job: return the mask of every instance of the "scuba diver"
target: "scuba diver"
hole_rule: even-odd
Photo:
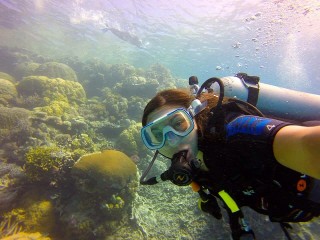
[[[289,222],[306,222],[320,215],[320,121],[312,121],[312,116],[306,119],[297,114],[297,120],[289,121],[282,117],[267,117],[253,105],[259,105],[259,90],[261,99],[268,95],[257,77],[241,73],[233,77],[228,78],[225,82],[218,78],[211,78],[204,82],[194,97],[188,90],[180,89],[171,89],[161,91],[146,105],[142,119],[141,138],[148,149],[155,150],[155,154],[148,167],[141,176],[140,183],[146,185],[151,185],[168,180],[179,186],[185,186],[190,185],[194,191],[200,193],[199,205],[200,209],[218,219],[222,218],[221,210],[217,199],[220,199],[229,216],[229,223],[233,239],[255,239],[255,234],[246,221],[241,207],[247,206],[259,213],[267,215],[272,222],[278,222],[289,240],[291,238],[287,230],[290,226]],[[248,87],[247,101],[243,101],[236,98],[225,97],[225,84],[235,84],[236,80]],[[146,177],[159,153],[171,161],[171,167],[160,175],[149,178]],[[203,89],[208,89],[215,83],[219,84],[219,93],[203,92]],[[315,95],[316,99],[319,108],[320,96]],[[269,109],[271,113],[276,112]]]
[[[199,88],[200,88],[198,84],[199,84],[198,78],[196,76],[193,76],[189,77],[189,87],[191,94],[196,95],[198,92]]]

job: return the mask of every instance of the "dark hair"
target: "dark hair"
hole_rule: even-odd
[[[156,94],[156,96],[151,99],[145,107],[142,119],[142,124],[144,127],[147,123],[147,119],[150,113],[159,108],[165,105],[167,105],[178,106],[187,108],[189,107],[191,103],[195,98],[193,95],[191,95],[189,90],[185,89],[169,89],[160,92]]]
[[[197,77],[195,76],[190,76],[189,79],[189,85],[192,85],[200,83],[199,82]]]
[[[142,119],[142,124],[144,127],[147,123],[147,119],[150,113],[159,108],[166,105],[178,106],[182,107],[187,108],[191,105],[191,103],[195,98],[189,91],[188,89],[171,89],[167,90],[160,91],[154,98],[153,97],[145,107]],[[209,136],[209,134],[206,134],[206,130],[207,125],[210,115],[210,111],[212,107],[216,106],[219,97],[211,93],[202,93],[198,99],[202,102],[207,101],[207,107],[197,115],[196,114],[195,118],[198,128],[199,137],[204,136]]]

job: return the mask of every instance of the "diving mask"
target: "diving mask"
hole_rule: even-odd
[[[178,108],[151,122],[141,129],[141,136],[143,141],[147,148],[153,150],[162,148],[167,140],[172,144],[176,144],[181,141],[176,137],[184,137],[188,135],[194,128],[194,123],[191,115],[187,111],[186,109],[182,108]]]

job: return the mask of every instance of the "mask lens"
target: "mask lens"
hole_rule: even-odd
[[[179,136],[185,136],[189,134],[192,130],[194,126],[193,120],[192,120],[191,116],[187,113],[185,109],[177,109],[159,118],[145,126],[141,131],[142,138],[146,146],[150,149],[157,149],[161,148],[164,144],[166,139],[166,134],[171,132]]]

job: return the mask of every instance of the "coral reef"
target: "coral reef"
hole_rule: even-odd
[[[8,209],[10,209],[18,198],[19,194],[22,190],[21,186],[25,181],[26,178],[22,168],[12,163],[8,163],[0,162],[0,215]]]
[[[72,168],[72,176],[74,179],[76,190],[61,207],[63,213],[60,219],[64,226],[63,230],[67,238],[71,236],[76,239],[102,239],[115,232],[123,226],[129,224],[132,205],[137,189],[138,184],[137,179],[137,170],[136,166],[128,156],[121,152],[113,150],[107,150],[105,151],[88,154],[81,157]]]
[[[27,177],[30,182],[39,182],[52,185],[54,186],[58,184],[62,181],[67,177],[66,175],[69,171],[70,167],[73,165],[74,161],[69,153],[57,147],[39,146],[40,147],[30,148],[26,155],[26,161],[24,166]]]
[[[119,151],[111,150],[104,150],[106,151],[94,153],[82,156],[75,164],[72,169],[72,174],[76,181],[77,187],[82,190],[80,191],[98,194],[103,196],[105,195],[110,196],[120,191],[124,188],[132,181],[137,181],[137,170],[136,166],[128,156],[123,153]]]
[[[8,143],[13,141],[19,145],[23,144],[31,134],[31,128],[30,130],[31,123],[29,119],[30,115],[31,115],[30,111],[26,110],[27,109],[12,107],[14,108],[0,107],[0,144]]]
[[[145,98],[150,98],[155,95],[159,86],[159,82],[155,79],[146,79],[145,77],[139,76],[129,76],[116,84],[114,88],[116,92],[120,93],[123,97],[139,96],[143,94]]]
[[[30,109],[34,108],[34,110],[47,113],[48,115],[61,116],[68,113],[72,115],[78,115],[76,111],[78,107],[78,105],[84,103],[86,100],[86,95],[82,85],[77,82],[70,81],[59,78],[49,78],[45,76],[31,76],[25,78],[17,85],[17,89],[19,93],[25,100],[25,107]]]
[[[35,73],[37,69],[38,69],[40,65],[39,63],[31,62],[21,62],[23,63],[19,63],[15,66],[14,71],[16,77],[18,81],[20,81],[25,77],[36,75]]]
[[[77,81],[77,76],[73,69],[71,68],[67,65],[62,63],[56,62],[48,62],[43,64],[42,64],[34,71],[34,75],[42,76],[46,76],[50,78],[61,78],[67,80],[73,81]]]
[[[17,96],[17,91],[15,85],[10,81],[5,79],[1,79],[0,77],[0,107],[1,105],[6,106],[10,104]]]
[[[79,103],[83,103],[86,99],[86,95],[82,85],[76,82],[65,80],[61,78],[49,78],[45,76],[30,76],[25,78],[17,85],[17,89],[20,94],[25,97],[37,95],[44,99],[46,102],[57,101],[64,101],[68,100],[70,104]]]
[[[16,81],[14,77],[6,73],[2,72],[0,72],[0,79],[4,79],[9,81],[13,83],[17,82]]]
[[[48,237],[37,232],[36,233],[32,233],[20,232],[19,233],[2,238],[1,240],[49,240],[52,239]]]
[[[103,90],[105,94],[105,97],[103,101],[105,105],[111,122],[116,123],[118,123],[120,119],[124,119],[128,118],[127,110],[128,110],[128,99],[114,92],[109,88],[104,88]]]
[[[54,207],[52,201],[45,198],[45,192],[31,187],[27,192],[21,195],[20,201],[17,202],[17,206],[10,211],[6,212],[2,216],[0,227],[1,230],[0,235],[2,237],[12,237],[16,235],[16,237],[22,237],[22,233],[34,233],[38,232],[42,234],[46,234],[53,233],[56,222]]]
[[[173,77],[168,69],[162,65],[156,64],[146,69],[140,69],[128,64],[110,64],[97,59],[87,59],[83,61],[75,56],[59,59],[39,55],[24,49],[7,49],[0,47],[0,196],[0,238],[9,239],[104,239],[108,240],[123,239],[224,239],[229,237],[229,227],[225,220],[218,221],[202,213],[196,208],[197,196],[192,193],[189,188],[178,188],[169,184],[160,184],[155,187],[142,187],[138,189],[137,168],[146,169],[153,153],[146,149],[141,142],[140,133],[142,112],[149,99],[158,91],[165,88],[188,87],[187,80]],[[282,240],[282,230],[274,224],[269,223],[264,217],[248,211],[246,215],[254,228],[258,239],[265,239],[268,234]],[[293,237],[312,239],[317,237],[319,226],[318,221],[294,227]],[[167,169],[169,162],[159,156],[150,172],[150,176],[156,176]]]
[[[120,150],[124,152],[130,156],[134,155],[145,156],[146,152],[145,148],[142,142],[140,134],[141,126],[142,128],[141,123],[134,123],[129,127],[122,132],[116,142],[115,147]]]

